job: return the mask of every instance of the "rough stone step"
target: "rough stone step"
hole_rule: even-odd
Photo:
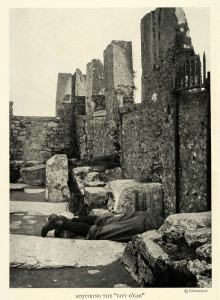
[[[96,240],[95,241],[81,240],[68,239],[48,238],[44,238],[32,236],[15,235],[11,234],[10,237],[10,266],[17,268],[30,268],[34,269],[68,267],[75,267],[102,266],[110,264],[120,258],[121,258],[126,245],[127,244],[104,240],[100,241]]]

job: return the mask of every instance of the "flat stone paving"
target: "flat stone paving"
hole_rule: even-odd
[[[126,245],[127,244],[110,241],[91,241],[75,239],[63,239],[53,238],[54,231],[50,231],[46,238],[42,238],[40,234],[42,226],[46,222],[48,217],[52,212],[59,215],[64,215],[69,218],[73,217],[72,213],[66,211],[66,203],[51,203],[12,201],[10,204],[10,229],[11,233],[10,238],[10,266],[20,268],[54,268],[68,266],[73,266],[77,267],[86,266],[101,266],[109,264],[122,257],[123,252]]]
[[[30,268],[34,269],[47,268],[70,267],[85,267],[104,266],[110,264],[119,258],[121,258],[126,244],[109,241],[98,241],[78,240],[70,239],[46,238],[32,236],[16,235],[11,234],[10,239],[10,266],[20,268]]]
[[[57,203],[35,202],[34,194],[30,194],[32,201],[27,201],[27,194],[21,193],[19,197],[20,201],[16,201],[16,196],[10,204],[10,287],[19,288],[36,287],[34,288],[51,287],[68,287],[72,288],[91,287],[111,287],[115,288],[128,287],[139,287],[130,275],[121,260],[126,244],[110,241],[89,241],[76,236],[74,239],[59,239],[53,237],[55,231],[50,231],[44,239],[40,235],[42,226],[47,221],[48,217],[52,212],[60,215],[64,215],[71,219],[74,215],[66,210],[67,203]]]

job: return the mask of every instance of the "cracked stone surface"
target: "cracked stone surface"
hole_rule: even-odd
[[[122,257],[123,252],[126,245],[125,243],[119,243],[105,240],[101,241],[75,240],[66,239],[46,238],[10,234],[10,266],[18,268],[26,268],[39,269],[44,268],[73,267],[105,266],[113,262]]]

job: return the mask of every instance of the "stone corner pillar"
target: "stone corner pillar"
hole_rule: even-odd
[[[81,70],[77,68],[75,72],[72,76],[72,100],[75,113],[75,115],[85,115],[85,107],[86,89],[86,75],[82,74]]]
[[[68,165],[67,156],[64,154],[57,154],[50,158],[46,163],[46,174],[45,197],[46,201],[53,202],[59,202],[66,201],[70,199],[70,191],[67,183],[68,181]]]
[[[59,73],[58,76],[57,88],[56,99],[56,117],[59,117],[63,115],[64,109],[64,105],[67,103],[71,103],[72,101],[72,74],[68,73]]]
[[[179,64],[183,62],[185,58],[191,55],[194,51],[188,25],[183,8],[157,8],[156,10],[152,11],[144,16],[141,21],[141,52],[142,74],[142,102],[145,103],[155,100],[158,85],[162,86],[157,82],[161,81],[168,91],[171,91],[173,86],[173,80]]]
[[[103,100],[104,96],[104,70],[102,62],[98,59],[93,59],[92,61],[87,64],[86,73],[86,114],[89,115],[93,113],[93,112],[97,110],[100,101]]]
[[[107,114],[117,114],[119,111],[119,107],[120,107],[126,104],[132,104],[134,101],[133,97],[134,85],[133,67],[132,52],[132,42],[128,41],[112,41],[110,45],[108,45],[104,52],[104,78],[106,94],[106,106]]]

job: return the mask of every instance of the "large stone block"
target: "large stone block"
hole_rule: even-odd
[[[85,190],[85,196],[84,200],[87,205],[88,205],[89,209],[98,208],[107,208],[107,203],[108,199],[106,190],[102,187],[86,187]]]
[[[107,266],[111,264],[122,256],[125,244],[106,240],[100,241],[77,240],[73,239],[58,239],[49,237],[44,239],[34,236],[14,235],[10,234],[10,266],[15,268],[42,269],[55,268],[70,267],[74,267],[78,268],[83,267]],[[36,244],[37,246],[37,252],[36,249]]]
[[[133,212],[136,210],[144,210],[153,212],[159,215],[163,215],[163,192],[162,185],[158,183],[141,183],[134,180],[126,179],[128,180],[117,180],[109,182],[105,187],[107,191],[111,196],[111,200],[109,200],[108,205],[109,209],[114,211],[116,213],[128,213]]]
[[[55,155],[46,162],[46,185],[45,198],[47,201],[54,202],[58,202],[65,201],[69,200],[70,196],[70,193],[69,188],[67,183],[68,179],[68,167],[67,156],[64,154],[59,154]]]
[[[160,230],[164,231],[169,230],[180,231],[184,232],[187,230],[195,230],[201,228],[210,228],[211,226],[211,212],[203,212],[201,213],[186,213],[174,214],[167,217],[164,224],[160,229]]]
[[[178,218],[181,214],[169,217],[166,219],[178,219],[177,226],[169,227],[167,229],[166,222],[158,231],[152,230],[136,236],[126,246],[123,256],[123,261],[127,266],[128,270],[136,281],[143,286],[174,287],[185,287],[189,286],[194,287],[211,287],[211,269],[212,267],[210,263],[211,259],[210,255],[211,249],[211,244],[206,244],[196,249],[193,247],[189,247],[184,237],[184,235],[180,236],[177,234],[184,232],[186,227],[192,225],[194,235],[197,230],[198,241],[201,237],[200,225],[204,226],[207,225],[209,227],[201,229],[209,231],[210,223],[203,220],[209,218],[206,214],[206,218],[203,213],[188,213],[183,215]],[[164,235],[168,236],[170,231],[171,237],[172,238],[164,239]],[[200,260],[196,259],[198,256]]]
[[[31,167],[23,168],[20,171],[22,179],[23,182],[27,184],[40,186],[44,186],[45,184],[45,169],[46,165],[44,164],[39,164],[41,165],[36,165]]]

